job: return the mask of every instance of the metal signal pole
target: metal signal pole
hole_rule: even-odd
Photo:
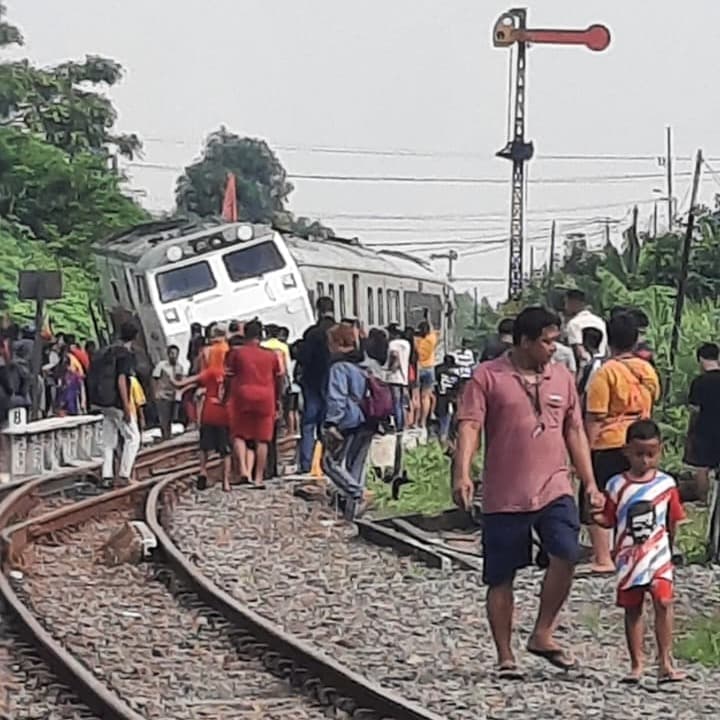
[[[525,163],[532,158],[534,151],[533,143],[525,141],[526,57],[528,44],[582,45],[594,51],[604,51],[610,43],[610,31],[602,25],[593,25],[584,30],[527,29],[527,10],[523,8],[514,8],[501,15],[494,27],[493,42],[496,47],[508,47],[517,44],[515,75],[513,133],[506,146],[495,155],[512,161],[509,272],[508,292],[511,299],[518,299],[522,293],[525,196]]]

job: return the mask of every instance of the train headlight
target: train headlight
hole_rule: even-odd
[[[297,287],[297,284],[295,278],[292,274],[287,274],[282,277],[282,282],[283,288],[288,289]]]
[[[176,246],[172,246],[167,249],[166,253],[166,257],[169,262],[176,262],[182,259],[183,255],[182,247]]]
[[[237,239],[244,242],[252,240],[254,236],[254,231],[252,225],[242,225],[237,228]]]
[[[169,323],[179,322],[180,319],[177,311],[173,308],[170,309],[166,310],[165,309],[164,314],[165,320]]]

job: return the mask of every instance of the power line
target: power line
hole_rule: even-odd
[[[467,185],[490,184],[507,185],[507,178],[453,177],[400,175],[363,175],[341,174],[287,173],[290,179],[313,181],[343,182],[432,184],[463,184]],[[528,181],[532,184],[585,184],[647,180],[652,180],[664,178],[663,173],[626,173],[614,175],[576,176],[553,178],[536,178]],[[131,161],[124,164],[129,167],[179,172],[183,172],[185,168],[168,164]],[[690,171],[675,174],[679,176],[690,176]]]
[[[445,158],[492,158],[494,153],[472,150],[451,150],[447,149],[429,150],[406,148],[374,148],[331,146],[296,143],[270,144],[276,150],[317,154],[390,157]],[[607,153],[542,153],[535,156],[539,160],[562,161],[620,161],[655,162],[662,157],[662,153]],[[147,137],[142,140],[147,144],[154,144],[198,147],[203,142],[157,137]],[[692,156],[675,156],[674,161],[688,162],[692,160]],[[709,157],[709,161],[716,161],[720,158]]]

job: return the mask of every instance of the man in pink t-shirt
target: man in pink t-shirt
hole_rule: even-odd
[[[574,379],[564,366],[550,362],[560,333],[560,320],[545,308],[533,307],[521,311],[514,323],[512,348],[503,356],[477,366],[462,395],[458,412],[459,429],[452,487],[457,504],[469,510],[473,499],[472,460],[478,450],[483,430],[486,440],[483,480],[483,580],[488,586],[487,611],[497,650],[501,677],[516,678],[520,675],[511,646],[513,607],[513,579],[517,570],[530,564],[532,556],[532,529],[536,530],[549,563],[542,589],[537,620],[526,649],[561,669],[573,668],[576,660],[553,639],[556,618],[568,595],[579,550],[579,517],[572,490],[568,453],[594,507],[602,507],[604,500],[595,482]]]

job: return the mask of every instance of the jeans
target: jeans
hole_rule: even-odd
[[[374,433],[372,429],[361,427],[348,434],[336,448],[332,449],[326,448],[323,457],[323,469],[330,479],[338,488],[344,494],[351,500],[358,501],[362,499],[366,478],[366,465],[369,451]]]
[[[402,432],[404,428],[404,422],[405,388],[401,385],[390,385],[393,399],[393,416],[396,432]]]
[[[303,387],[303,396],[304,410],[302,416],[300,451],[300,469],[302,473],[310,473],[316,438],[317,438],[325,416],[325,403],[320,393],[312,388]]]
[[[114,454],[118,444],[118,437],[122,436],[124,442],[119,471],[119,477],[123,479],[129,479],[132,472],[133,466],[141,444],[141,437],[136,418],[132,418],[129,423],[124,420],[123,413],[119,408],[102,408],[103,420],[102,430],[103,446],[103,462],[102,475],[104,480],[111,480],[114,476]]]

